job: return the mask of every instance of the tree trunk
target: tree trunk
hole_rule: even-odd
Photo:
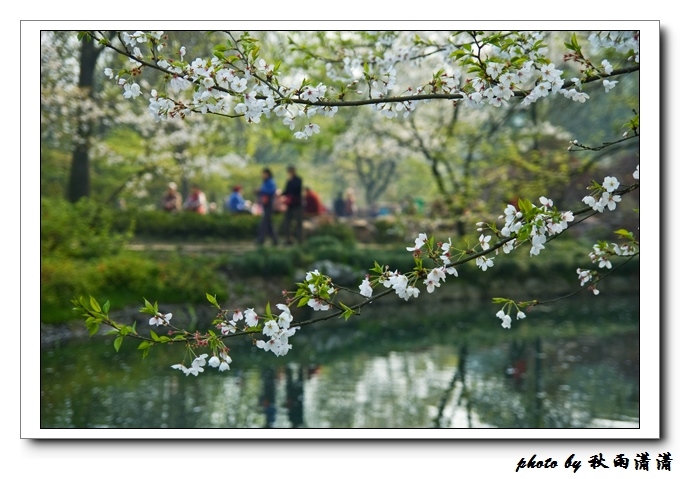
[[[78,115],[77,133],[72,157],[67,195],[69,201],[75,202],[82,198],[90,195],[90,159],[89,154],[91,138],[93,127],[92,122],[83,110]],[[79,81],[78,86],[82,94],[82,102],[94,99],[94,73],[97,59],[102,49],[90,40],[83,40],[81,44]]]

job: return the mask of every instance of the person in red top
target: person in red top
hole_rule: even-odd
[[[325,212],[325,208],[321,201],[321,200],[317,193],[313,191],[307,186],[305,189],[305,196],[304,200],[305,208],[305,214],[309,216],[314,216],[319,215]]]
[[[187,211],[191,211],[203,215],[207,213],[207,201],[206,196],[200,189],[197,185],[193,185],[191,193],[188,197],[184,204],[184,209]]]

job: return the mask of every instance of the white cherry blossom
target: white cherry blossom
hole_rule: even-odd
[[[488,268],[493,267],[494,263],[492,258],[486,258],[485,256],[481,256],[481,257],[476,258],[476,264],[482,271],[486,271]]]
[[[607,192],[612,192],[616,190],[619,186],[620,184],[618,180],[614,177],[606,176],[603,181],[602,186],[604,188],[605,188]]]
[[[150,317],[149,323],[150,325],[155,326],[161,326],[168,325],[173,315],[170,313],[162,314],[160,313],[155,316],[151,318]]]
[[[612,89],[615,87],[618,82],[619,81],[613,80],[603,80],[602,84],[605,89],[606,94],[607,93]]]
[[[423,233],[420,233],[416,239],[415,242],[415,246],[413,247],[407,247],[406,250],[409,251],[413,251],[420,250],[427,241],[427,235]]]
[[[313,298],[308,301],[307,305],[316,311],[325,311],[330,309],[330,305],[324,301],[315,299],[316,298]]]
[[[366,277],[359,286],[360,290],[360,294],[366,297],[371,297],[373,293],[373,291],[369,281]]]

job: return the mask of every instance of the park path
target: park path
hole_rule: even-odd
[[[237,241],[211,242],[202,243],[200,242],[179,242],[171,243],[167,242],[133,241],[125,246],[126,249],[131,251],[154,252],[177,252],[181,254],[203,253],[206,254],[222,254],[226,253],[239,254],[256,250],[259,246],[253,241]],[[381,245],[372,243],[357,243],[356,247],[362,249],[377,249]],[[292,246],[278,246],[282,248],[289,248]]]
[[[126,245],[126,249],[132,251],[160,251],[184,253],[243,253],[255,250],[257,246],[255,242],[241,241],[236,241],[209,243],[199,243],[201,242],[190,243],[136,242],[134,241]]]

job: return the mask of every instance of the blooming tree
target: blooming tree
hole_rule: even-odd
[[[128,68],[105,70],[105,75],[119,86],[124,99],[146,98],[150,115],[159,122],[205,114],[256,124],[265,121],[281,121],[296,139],[303,141],[322,132],[320,117],[332,117],[342,108],[369,107],[385,118],[408,117],[425,102],[445,102],[460,110],[523,108],[558,94],[579,104],[590,100],[583,86],[595,82],[608,94],[622,78],[639,70],[639,32],[592,32],[585,41],[574,33],[565,38],[560,58],[553,58],[544,33],[527,31],[434,33],[426,36],[396,32],[326,32],[323,48],[298,32],[290,32],[291,51],[281,60],[269,57],[250,33],[222,32],[223,42],[214,46],[211,58],[190,58],[188,46],[174,47],[165,32],[118,32],[114,39],[95,30],[79,34],[130,60]],[[302,326],[338,317],[349,318],[370,303],[393,293],[405,301],[416,300],[423,292],[434,294],[444,283],[460,281],[458,266],[472,261],[482,273],[490,274],[504,255],[520,254],[529,260],[535,256],[549,254],[551,241],[594,215],[613,214],[627,195],[639,188],[639,166],[622,179],[609,175],[598,181],[593,180],[579,208],[558,207],[549,196],[519,199],[516,205],[508,204],[496,221],[480,221],[476,225],[479,235],[475,244],[438,241],[423,231],[404,252],[413,256],[413,269],[402,272],[376,262],[356,289],[343,287],[319,270],[309,271],[293,292],[283,291],[284,300],[275,307],[223,309],[216,295],[207,294],[207,299],[217,310],[211,329],[192,332],[172,325],[172,314],[159,311],[158,304],[147,301],[141,311],[149,314],[150,336],[139,334],[134,326],[119,324],[109,318],[109,302],[100,305],[95,298],[74,298],[73,303],[84,314],[86,326],[93,335],[102,323],[112,327],[116,350],[127,335],[138,340],[144,355],[162,343],[185,343],[185,359],[172,366],[189,376],[203,372],[206,365],[226,372],[232,362],[226,343],[235,336],[246,336],[259,348],[282,357],[293,347],[291,339]],[[590,269],[577,269],[574,279],[581,284],[571,295],[586,290],[598,295],[598,285],[608,275],[639,255],[639,241],[634,233],[621,228],[613,232],[618,241],[597,241],[589,255]],[[501,307],[496,315],[502,328],[511,328],[514,321],[525,319],[534,306],[560,300],[498,298],[492,300]],[[623,137],[600,145],[585,145],[574,139],[564,147],[572,151],[603,149],[639,136],[639,118],[637,114],[626,123]],[[140,78],[148,71],[162,76],[162,87],[145,91]],[[294,320],[295,309],[308,307],[323,314],[306,320]],[[425,80],[398,74],[404,65],[412,71],[429,73]],[[303,60],[307,68],[303,73],[294,66]]]

